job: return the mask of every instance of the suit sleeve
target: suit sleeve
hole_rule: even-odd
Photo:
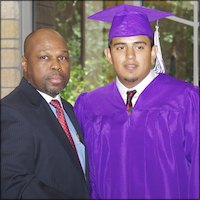
[[[61,192],[54,189],[36,178],[35,169],[35,163],[37,159],[36,149],[37,147],[36,143],[36,139],[34,136],[34,127],[31,127],[30,122],[23,116],[17,111],[4,105],[1,108],[1,195],[2,199],[49,199],[54,198],[52,199],[66,198],[66,195]]]

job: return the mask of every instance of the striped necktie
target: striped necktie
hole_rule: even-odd
[[[134,91],[127,91],[127,98],[126,105],[126,109],[129,115],[130,114],[132,113],[132,99],[136,92],[136,90],[132,90]]]
[[[61,106],[60,102],[57,100],[51,100],[50,104],[54,106],[56,108],[56,112],[57,116],[59,122],[66,134],[66,135],[70,142],[74,150],[76,151],[76,148],[71,135],[66,121],[65,118],[63,108]]]

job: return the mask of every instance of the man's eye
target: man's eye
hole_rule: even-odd
[[[48,56],[40,56],[40,59],[45,60],[49,59],[48,58]]]
[[[64,60],[68,60],[68,57],[66,56],[61,56],[60,55],[59,60],[64,61]]]
[[[124,48],[124,46],[119,46],[115,48],[118,50],[123,50]]]
[[[140,45],[141,46],[136,46],[136,49],[140,50],[144,49],[144,46]]]

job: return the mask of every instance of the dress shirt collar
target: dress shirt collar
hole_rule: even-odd
[[[49,105],[52,99],[53,100],[58,100],[60,103],[62,107],[63,107],[60,95],[58,95],[55,97],[54,98],[38,90],[37,90],[41,95],[47,102]]]
[[[158,74],[156,73],[155,73],[152,69],[149,73],[139,84],[132,88],[126,88],[120,81],[118,77],[116,77],[116,83],[118,90],[124,101],[125,102],[126,102],[127,96],[126,92],[128,91],[135,90],[138,92],[134,95],[133,99],[134,98],[138,98],[139,96],[148,85],[156,78]]]

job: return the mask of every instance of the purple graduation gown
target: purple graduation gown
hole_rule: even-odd
[[[164,74],[159,74],[147,87],[139,97],[133,110],[132,115],[127,115],[125,104],[122,99],[114,82],[90,92],[81,94],[75,104],[75,111],[83,131],[89,158],[92,199],[117,199],[121,198],[125,199],[150,198],[148,199],[165,198],[172,199],[176,198],[185,199],[189,199],[198,198],[199,194],[199,107],[199,88]]]

